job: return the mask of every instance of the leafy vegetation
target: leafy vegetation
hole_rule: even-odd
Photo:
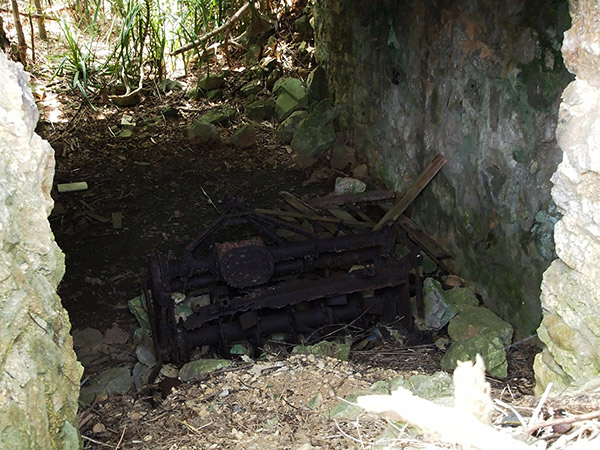
[[[157,86],[177,64],[186,68],[192,56],[196,56],[199,63],[209,53],[205,51],[209,40],[200,38],[213,30],[221,31],[210,37],[213,42],[221,42],[243,32],[244,22],[218,29],[237,11],[246,4],[247,0],[75,0],[68,10],[57,10],[52,13],[60,25],[60,45],[66,49],[57,61],[55,75],[70,77],[72,88],[77,90],[86,98],[103,88],[110,87],[112,92],[121,95],[128,95],[140,89],[145,81],[152,80]],[[255,14],[262,9],[271,7],[274,1],[253,1],[247,15]],[[194,43],[188,52],[176,51],[180,47]]]

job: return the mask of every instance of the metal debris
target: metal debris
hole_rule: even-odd
[[[191,352],[195,347],[212,346],[224,356],[228,356],[228,347],[235,342],[245,341],[258,349],[264,338],[274,333],[286,333],[286,342],[316,342],[348,324],[365,328],[376,321],[387,323],[399,321],[405,329],[413,329],[409,303],[412,290],[420,305],[421,288],[418,274],[420,262],[419,248],[397,228],[384,227],[380,230],[325,238],[286,222],[259,214],[232,203],[225,213],[208,226],[203,233],[186,247],[181,258],[171,259],[157,252],[149,257],[149,278],[144,289],[155,346],[160,360],[181,363],[189,360]],[[394,245],[399,238],[412,251],[402,259],[394,257]],[[182,303],[188,304],[192,312],[189,316],[176,319],[175,306]]]

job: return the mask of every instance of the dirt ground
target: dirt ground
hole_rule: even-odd
[[[226,144],[215,146],[191,146],[183,130],[209,109],[226,104],[238,110],[236,118],[220,130],[225,142],[233,129],[244,122],[244,99],[238,90],[245,82],[244,73],[232,71],[226,82],[223,97],[217,101],[185,99],[185,89],[159,94],[148,89],[138,106],[126,107],[95,103],[92,107],[68,89],[68,80],[49,81],[48,75],[38,74],[33,79],[40,85],[49,84],[37,98],[41,114],[38,132],[53,145],[56,152],[55,183],[87,182],[86,191],[62,193],[53,190],[56,206],[49,220],[57,241],[66,256],[66,273],[58,291],[75,330],[92,327],[104,332],[115,324],[132,333],[137,324],[127,308],[127,301],[138,294],[146,272],[146,256],[155,250],[176,255],[216,217],[222,202],[233,197],[251,208],[277,209],[283,204],[278,192],[285,190],[303,199],[332,193],[336,172],[330,172],[316,183],[305,183],[326,163],[326,159],[309,169],[299,167],[290,149],[274,139],[275,121],[260,123],[257,145],[242,150]],[[443,352],[432,344],[409,347],[384,341],[378,348],[352,352],[348,363],[326,357],[292,356],[275,350],[260,361],[238,361],[201,379],[175,387],[165,399],[159,385],[149,386],[139,393],[98,398],[91,406],[81,407],[79,418],[85,448],[142,449],[326,449],[373,448],[374,439],[397,426],[364,414],[353,417],[331,415],[332,409],[352,393],[366,392],[373,383],[416,374],[437,373]],[[526,416],[534,404],[532,363],[537,347],[523,344],[509,350],[509,377],[505,380],[490,379],[494,398],[517,405]],[[432,448],[430,443],[400,431],[388,444],[393,448]],[[131,137],[118,137],[115,133],[125,115],[137,124]],[[178,80],[185,88],[195,85],[194,71]],[[289,75],[307,74],[310,64],[296,68]],[[114,214],[122,218],[122,228],[113,227]],[[58,111],[64,120],[56,123],[52,118]],[[111,361],[108,366],[121,366],[124,361]],[[587,412],[578,404],[572,411]],[[373,179],[368,188],[379,187]],[[84,378],[94,373],[87,369]]]

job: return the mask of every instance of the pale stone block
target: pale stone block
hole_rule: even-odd
[[[560,260],[556,260],[545,273],[542,285],[542,305],[544,309],[544,318],[538,330],[538,336],[546,346],[547,351],[557,365],[567,374],[574,379],[581,379],[598,375],[600,366],[600,346],[598,346],[598,336],[600,336],[600,290],[595,279],[590,278],[589,274],[584,274],[571,269]]]
[[[600,172],[600,117],[597,113],[600,103],[600,89],[591,85],[585,80],[577,79],[568,85],[563,94],[563,102],[560,109],[560,118],[557,130],[557,139],[560,146],[567,156],[572,166],[580,173],[591,171]]]
[[[597,261],[600,261],[600,240],[597,238],[600,233],[599,226],[586,226],[570,215],[564,217],[556,224],[555,229],[554,237],[557,255],[570,267],[580,272],[588,274],[592,280],[600,280],[600,266]]]
[[[35,133],[38,111],[27,84],[28,78],[21,66],[11,62],[0,50],[0,175],[0,324],[0,362],[0,448],[22,449],[29,448],[79,448],[80,444],[76,429],[77,401],[82,370],[73,351],[69,320],[56,293],[56,288],[64,273],[64,257],[54,240],[47,218],[53,204],[50,194],[54,172],[54,154],[50,145]]]

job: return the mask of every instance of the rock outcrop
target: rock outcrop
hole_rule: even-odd
[[[536,391],[540,394],[551,381],[559,391],[573,382],[578,383],[600,374],[600,107],[600,28],[600,7],[596,1],[578,1],[571,4],[572,28],[566,32],[562,51],[566,65],[577,77],[565,90],[559,116],[557,139],[564,154],[563,159],[552,179],[554,184],[552,195],[563,217],[555,226],[556,251],[559,257],[544,274],[542,289],[543,320],[538,333],[546,348],[535,359]]]
[[[455,258],[459,274],[473,284],[491,310],[513,325],[518,337],[533,335],[542,318],[539,298],[542,275],[555,257],[552,238],[553,226],[559,216],[551,199],[551,177],[562,157],[554,135],[561,92],[572,78],[562,63],[560,48],[564,30],[569,27],[568,1],[521,0],[508,3],[484,0],[390,2],[354,2],[314,0],[316,60],[326,69],[329,89],[341,113],[336,123],[340,141],[349,143],[367,158],[374,173],[399,192],[404,192],[438,152],[449,161],[412,206],[412,218],[441,242]]]
[[[54,240],[47,218],[53,205],[50,193],[54,171],[54,153],[50,145],[34,132],[39,114],[27,83],[28,77],[20,66],[8,60],[0,50],[0,206],[0,359],[0,449],[76,449],[81,447],[76,421],[77,401],[82,370],[76,359],[70,334],[70,322],[55,290],[64,273],[64,257]]]

